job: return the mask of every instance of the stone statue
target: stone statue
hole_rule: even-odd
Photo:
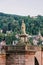
[[[22,34],[26,34],[25,29],[26,29],[24,21],[22,21],[22,25],[21,28]]]

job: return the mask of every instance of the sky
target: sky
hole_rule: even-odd
[[[32,16],[43,15],[43,0],[0,0],[0,12],[1,12],[9,14],[13,14],[26,16],[28,15]]]

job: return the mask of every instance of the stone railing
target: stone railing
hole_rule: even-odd
[[[4,49],[6,51],[36,51],[43,50],[43,47],[35,46],[29,46],[27,45],[23,46],[19,46],[10,45],[2,47],[2,51]]]
[[[30,51],[34,51],[36,49],[32,46],[27,46],[27,50]]]
[[[36,50],[34,51],[40,51],[43,47],[41,46],[34,46],[30,45],[32,46],[28,46],[28,50],[34,50],[32,51]]]
[[[5,50],[6,48],[6,51],[24,51],[25,49],[25,47],[23,46],[6,46]]]
[[[33,46],[7,46],[5,47],[6,51],[33,51],[37,50],[37,46],[36,48]]]

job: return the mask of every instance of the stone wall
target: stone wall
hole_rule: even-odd
[[[22,52],[18,53],[17,51],[17,53],[13,53],[7,54],[7,59],[6,57],[7,61],[6,59],[7,62],[6,65],[34,65],[34,54],[33,54]]]
[[[25,57],[25,65],[34,65],[34,55],[32,54],[26,54]]]
[[[41,61],[42,65],[43,65],[43,50],[41,53]]]
[[[6,65],[6,54],[0,54],[0,65]]]
[[[20,50],[12,51],[14,50],[8,51],[5,52],[7,53],[0,53],[0,65],[36,65],[38,64],[35,64],[35,58],[36,58],[39,64],[38,65],[43,65],[43,49],[42,51],[39,47],[39,51],[38,48],[35,48],[36,51],[32,50],[29,49],[28,51],[26,50]],[[3,50],[2,52],[4,52]],[[9,50],[9,49],[8,48],[8,50]],[[36,49],[37,49],[38,50],[36,50]]]
[[[25,65],[25,54],[23,53],[9,53],[11,54],[7,54],[7,63],[5,64],[10,65]]]

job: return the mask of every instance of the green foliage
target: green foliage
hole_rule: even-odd
[[[7,30],[8,31],[12,30],[13,34],[11,34],[5,37],[8,45],[10,43],[11,43],[14,38],[15,40],[15,34],[20,34],[21,32],[21,27],[22,21],[23,19],[26,25],[26,33],[33,35],[37,35],[39,31],[39,28],[43,37],[43,16],[39,15],[35,17],[25,16],[14,15],[8,14],[0,13],[0,29],[4,30],[3,31],[3,33],[0,33],[0,42],[4,37],[4,33],[5,35]],[[8,43],[8,42],[9,42],[9,43]]]
[[[0,41],[2,41],[5,37],[5,35],[4,34],[0,32]]]

